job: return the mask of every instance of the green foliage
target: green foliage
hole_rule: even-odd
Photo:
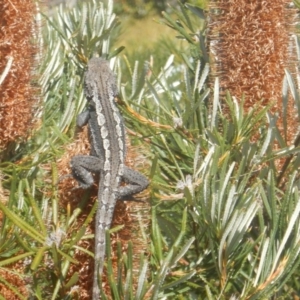
[[[152,184],[153,226],[157,226],[152,237],[153,269],[161,273],[159,292],[151,294],[157,298],[214,299],[268,299],[274,295],[288,300],[291,294],[298,290],[288,284],[299,264],[298,254],[300,250],[299,219],[300,208],[299,199],[299,146],[297,137],[294,145],[287,144],[286,133],[288,129],[288,120],[285,114],[290,92],[300,113],[298,88],[287,70],[283,83],[283,112],[285,129],[282,133],[275,124],[279,116],[268,113],[268,107],[260,109],[258,105],[247,113],[243,111],[243,103],[239,104],[236,99],[227,94],[226,98],[220,98],[218,80],[216,80],[212,95],[206,84],[209,67],[201,38],[195,39],[193,25],[186,9],[181,6],[180,20],[174,21],[165,13],[166,21],[178,34],[190,44],[191,57],[182,56],[184,63],[182,68],[172,69],[172,57],[159,74],[155,76],[148,64],[142,73],[132,72],[132,83],[126,86],[131,92],[122,87],[122,99],[126,104],[124,110],[127,122],[136,132],[137,136],[145,137],[144,142],[148,142],[152,155]],[[183,260],[172,261],[168,254],[181,250],[176,243],[178,235],[185,254]],[[188,213],[187,224],[183,231],[179,228],[182,212],[187,208]],[[201,10],[186,6],[201,19]],[[174,74],[181,74],[181,80],[173,82]],[[140,115],[132,114],[129,105],[133,106]],[[156,281],[152,278],[151,288]]]
[[[300,1],[298,0],[293,0],[294,5],[299,8],[300,8]]]
[[[152,184],[153,195],[152,199],[156,204],[153,224],[156,218],[165,235],[153,237],[154,249],[153,253],[159,253],[160,258],[166,257],[164,264],[159,258],[153,262],[158,270],[168,272],[166,265],[172,265],[172,272],[178,275],[165,277],[166,273],[161,275],[166,282],[160,286],[160,293],[168,297],[184,294],[188,298],[195,294],[207,297],[226,299],[237,293],[244,299],[261,299],[276,293],[299,263],[297,256],[299,249],[299,208],[297,171],[289,175],[288,189],[280,189],[275,178],[276,174],[280,174],[275,160],[290,155],[291,151],[298,154],[299,150],[285,145],[277,151],[273,151],[276,141],[283,140],[275,124],[275,117],[268,114],[268,129],[266,129],[264,120],[268,107],[262,110],[256,109],[245,114],[241,106],[228,95],[226,104],[221,104],[218,92],[218,82],[216,81],[212,105],[204,103],[209,95],[206,87],[200,84],[206,80],[202,76],[206,73],[204,66],[201,77],[198,63],[198,73],[192,74],[197,80],[192,86],[186,70],[183,74],[184,93],[179,97],[168,88],[168,83],[162,84],[159,76],[152,82],[147,82],[140,91],[139,99],[144,99],[139,109],[158,123],[171,126],[168,131],[159,130],[155,127],[136,120],[130,120],[138,132],[143,136],[151,137],[150,146],[154,157],[155,169]],[[177,235],[190,247],[189,251],[183,245],[188,262],[173,262],[167,255],[177,249],[176,240]],[[178,220],[184,207],[188,207],[189,221],[183,232],[178,228]],[[172,201],[160,202],[164,199],[185,199],[180,201]],[[194,104],[191,110],[186,103],[189,99]],[[167,81],[167,72],[163,71],[162,77]],[[259,129],[264,133],[258,137]],[[157,94],[159,85],[161,93]],[[221,112],[227,107],[226,113]],[[298,164],[291,169],[297,169]],[[125,101],[127,97],[123,94]]]
[[[170,1],[162,0],[128,0],[126,1],[115,1],[115,12],[118,14],[129,14],[134,17],[138,18],[142,18],[148,15],[150,15],[155,11],[160,13],[162,11],[170,11],[171,9],[170,7],[178,6],[186,1],[182,1],[178,4],[179,1],[174,0]],[[208,0],[194,0],[189,2],[203,9],[207,8],[208,4]]]

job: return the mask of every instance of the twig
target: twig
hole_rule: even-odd
[[[6,77],[11,67],[13,61],[13,57],[11,56],[9,56],[8,59],[7,64],[3,72],[0,77],[0,86]]]

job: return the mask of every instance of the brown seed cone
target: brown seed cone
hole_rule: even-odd
[[[9,143],[17,140],[26,137],[32,124],[34,109],[37,99],[37,88],[33,86],[32,82],[33,74],[32,70],[35,62],[36,47],[33,43],[33,34],[36,30],[34,22],[34,16],[36,12],[36,7],[34,1],[30,0],[0,0],[0,151],[7,147]]]
[[[212,0],[209,4],[209,24],[208,45],[212,60],[211,85],[215,77],[219,77],[222,94],[227,90],[239,99],[245,94],[245,108],[248,109],[258,102],[263,107],[274,102],[271,112],[282,111],[282,83],[284,75],[284,68],[288,68],[291,72],[295,74],[296,60],[294,41],[292,35],[295,31],[295,25],[298,20],[297,9],[291,6],[291,1],[283,0],[262,1],[258,0]],[[288,121],[290,129],[287,141],[292,142],[298,128],[297,115],[291,100],[288,109]],[[282,130],[282,118],[278,124]]]

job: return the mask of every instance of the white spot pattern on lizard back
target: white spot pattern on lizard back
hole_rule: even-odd
[[[90,85],[92,85],[93,95],[92,100],[96,105],[96,109],[97,113],[101,113],[102,109],[102,107],[100,101],[97,101],[97,104],[94,99],[97,99],[98,95],[98,89],[97,85],[95,81],[92,81],[94,82]]]
[[[104,185],[108,187],[109,185],[110,187],[110,184],[111,174],[109,173],[107,173],[104,178]]]
[[[106,213],[105,209],[101,209],[100,216],[100,220],[103,220],[105,217]],[[105,226],[104,222],[99,222],[98,227],[104,229],[105,227]]]
[[[118,114],[119,114],[119,109],[118,109],[116,104],[114,100],[114,97],[111,97],[111,101],[112,105],[110,106],[112,106],[112,110]]]
[[[109,159],[111,156],[111,151],[110,150],[106,150],[105,153],[106,158]]]
[[[120,123],[120,118],[118,114],[114,111],[113,115],[115,120],[119,125]]]
[[[106,127],[107,126],[102,126],[101,129],[101,136],[104,140],[108,135],[108,131]]]
[[[103,114],[97,112],[98,116],[97,119],[99,126],[103,126],[105,123],[105,118]]]
[[[118,175],[122,177],[124,173],[124,164],[122,163],[120,163],[118,173]]]
[[[104,139],[103,142],[103,147],[106,151],[110,146],[110,141],[108,139]]]
[[[110,195],[109,190],[110,189],[106,187],[103,192],[101,199],[101,204],[106,204],[104,205],[108,204],[109,200],[109,193]],[[99,219],[102,220],[104,219]]]
[[[122,135],[122,131],[120,125],[116,125],[117,136],[118,135],[120,138]]]
[[[118,142],[120,150],[123,150],[124,149],[124,145],[122,139],[118,139]]]
[[[110,161],[108,160],[106,160],[104,164],[104,171],[107,171],[111,169]]]

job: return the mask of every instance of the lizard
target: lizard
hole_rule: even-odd
[[[100,298],[99,278],[102,275],[105,255],[105,240],[106,230],[110,229],[112,221],[115,206],[117,200],[126,200],[127,197],[142,191],[147,188],[149,183],[147,177],[125,165],[126,148],[125,141],[125,130],[123,120],[116,103],[115,98],[118,94],[116,79],[115,75],[109,66],[109,62],[103,58],[94,57],[89,60],[84,77],[84,92],[89,105],[88,109],[77,116],[77,126],[82,127],[88,124],[89,137],[91,145],[90,155],[79,155],[73,156],[70,163],[73,177],[77,180],[80,188],[89,188],[94,184],[93,173],[99,173],[100,175],[98,190],[98,206],[95,219],[95,248],[94,259],[95,263],[94,267],[92,299],[97,300]],[[123,181],[127,185],[122,185]]]

